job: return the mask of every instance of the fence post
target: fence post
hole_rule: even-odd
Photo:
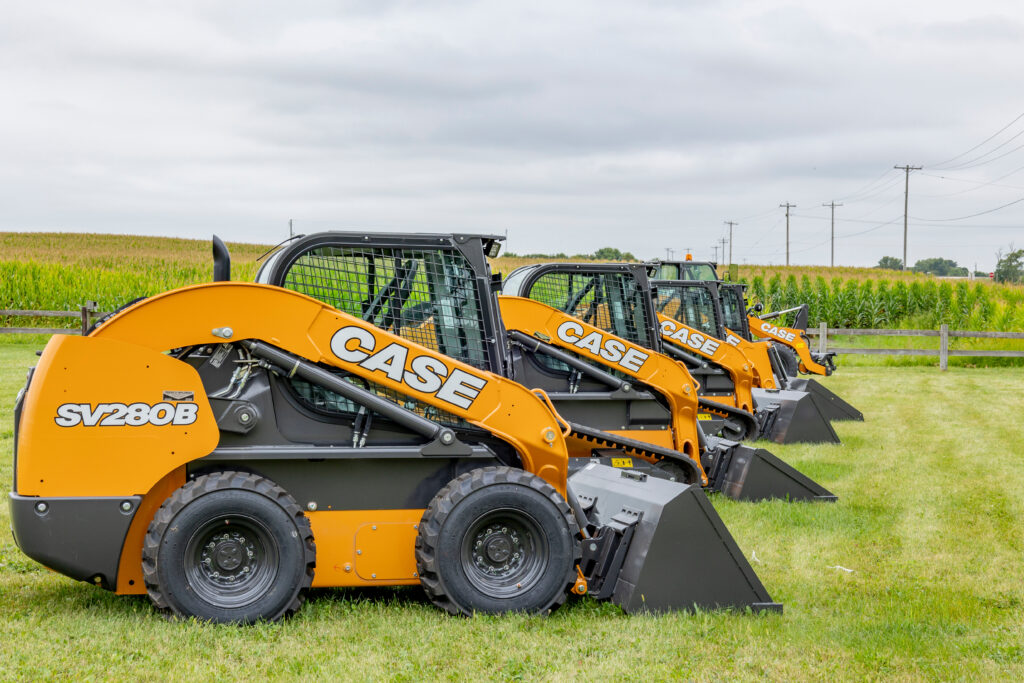
[[[939,356],[940,364],[940,370],[943,371],[947,370],[948,366],[949,334],[949,329],[948,324],[940,324],[940,352]]]
[[[90,315],[97,311],[97,302],[93,301],[86,301],[86,303],[80,307],[81,319],[81,333],[84,337],[87,333],[91,322],[90,319]]]
[[[820,322],[819,327],[818,347],[818,351],[821,355],[827,353],[828,339],[827,340],[828,327],[826,322]]]

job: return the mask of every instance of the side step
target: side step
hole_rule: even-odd
[[[791,443],[841,443],[840,438],[809,392],[791,390],[769,390],[756,388],[751,391],[759,411],[774,406],[774,419],[766,420],[760,437],[782,444]]]
[[[581,567],[595,598],[610,600],[628,613],[727,608],[744,610],[782,612],[782,604],[774,602],[699,485],[687,485],[591,463],[569,478],[569,486],[587,517],[592,537],[584,540],[584,553]]]
[[[837,502],[837,496],[765,449],[757,449],[734,442],[708,436],[708,453],[710,462],[705,465],[710,481],[710,488],[734,500],[757,501],[776,499],[800,501]]]
[[[790,379],[790,387],[796,390],[808,392],[821,413],[831,421],[864,421],[863,413],[855,408],[819,382],[813,378],[803,379]]]

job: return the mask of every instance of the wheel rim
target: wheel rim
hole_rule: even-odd
[[[279,549],[267,527],[257,519],[244,516],[222,516],[209,521],[197,530],[189,540],[184,556],[186,580],[199,598],[219,608],[235,608],[247,605],[262,597],[274,583],[278,573]]]
[[[523,510],[505,508],[490,511],[476,519],[463,538],[461,557],[462,567],[468,579],[478,590],[492,597],[509,597],[521,594],[534,586],[542,577],[549,562],[549,551],[546,537],[537,521]]]

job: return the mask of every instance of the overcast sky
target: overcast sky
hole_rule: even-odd
[[[938,255],[991,271],[997,248],[1024,244],[1024,201],[971,219],[935,222],[984,212],[1024,197],[1024,117],[978,149],[971,149],[1024,113],[1024,3],[980,0],[737,2],[459,2],[188,2],[0,2],[0,231],[118,232],[273,242],[287,235],[289,217],[300,231],[350,229],[508,232],[510,251],[578,253],[609,245],[646,257],[665,256],[665,247],[709,257],[728,220],[736,220],[734,261],[785,262],[783,202],[796,203],[791,220],[792,263],[829,263],[828,212],[822,202],[844,202],[836,209],[837,265],[874,265],[882,255],[902,256],[903,175],[893,164],[924,165],[911,175],[909,261]]]

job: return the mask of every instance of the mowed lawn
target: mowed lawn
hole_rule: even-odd
[[[774,446],[770,449],[839,494],[839,504],[741,504],[716,499],[715,504],[774,599],[785,603],[784,615],[710,613],[628,617],[612,605],[577,599],[548,618],[518,616],[453,619],[434,609],[416,588],[381,591],[316,591],[296,617],[283,623],[243,628],[167,621],[142,597],[120,597],[52,573],[20,554],[6,530],[0,536],[0,679],[263,679],[302,678],[419,680],[424,678],[547,679],[924,679],[1021,680],[1024,670],[1024,368],[966,369],[847,367],[824,383],[864,411],[867,422],[837,424],[843,446]],[[39,344],[0,343],[0,486],[11,489],[12,403]],[[0,526],[9,526],[7,508],[2,506]]]

